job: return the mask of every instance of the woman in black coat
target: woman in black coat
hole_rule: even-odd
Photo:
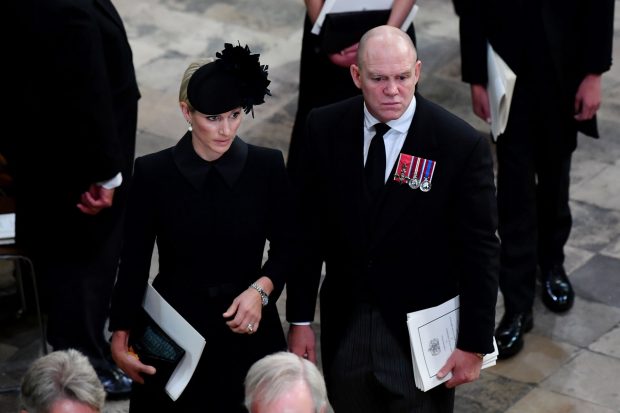
[[[289,255],[284,250],[290,243],[288,236],[288,186],[283,157],[279,151],[259,147],[245,143],[235,134],[244,116],[269,93],[266,69],[246,47],[227,45],[216,60],[206,64],[196,63],[189,66],[181,83],[180,106],[190,128],[176,146],[137,159],[131,188],[122,258],[111,309],[112,353],[117,364],[135,381],[130,404],[130,412],[243,412],[243,378],[253,362],[268,354],[287,348],[275,303],[283,288],[289,265]],[[156,241],[159,254],[159,272],[152,285],[206,340],[206,345],[195,373],[181,396],[174,402],[157,386],[148,380],[154,369],[131,356],[128,345],[140,308],[149,274],[151,255]],[[263,252],[266,240],[270,240],[269,259],[262,266]]]

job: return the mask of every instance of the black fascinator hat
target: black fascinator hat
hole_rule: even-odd
[[[187,94],[190,104],[198,111],[205,114],[218,114],[226,112],[241,106],[247,115],[251,110],[253,116],[253,106],[263,104],[265,95],[271,95],[267,86],[272,82],[267,78],[268,72],[268,66],[259,64],[259,54],[252,54],[248,46],[243,47],[239,45],[235,46],[226,42],[224,50],[216,54],[216,60],[201,67],[195,72],[189,80]]]

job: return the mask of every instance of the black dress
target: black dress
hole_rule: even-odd
[[[290,245],[288,231],[288,184],[282,155],[279,151],[248,145],[237,136],[228,152],[215,162],[206,162],[196,154],[191,143],[191,136],[188,132],[175,147],[137,159],[130,196],[121,265],[112,303],[110,330],[131,329],[139,309],[148,277],[152,250],[156,240],[159,254],[159,273],[153,283],[158,292],[206,338],[206,346],[196,371],[188,386],[175,403],[161,390],[148,385],[134,384],[130,406],[130,412],[164,411],[169,412],[243,412],[243,379],[252,363],[266,355],[287,348],[275,303],[284,285],[291,258],[284,249]],[[259,330],[253,335],[232,333],[222,315],[237,296],[262,275],[268,276],[275,285],[270,302],[263,310]],[[262,266],[264,245],[267,238],[270,242],[269,260]]]

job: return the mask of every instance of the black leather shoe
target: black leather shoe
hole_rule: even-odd
[[[554,312],[559,313],[567,311],[572,307],[574,300],[574,291],[564,269],[561,265],[556,265],[550,269],[541,271],[542,293],[542,301],[548,309]]]
[[[107,394],[107,398],[111,400],[115,400],[128,398],[131,392],[132,380],[121,370],[117,366],[103,369],[96,369],[97,374]]]
[[[498,359],[505,359],[514,356],[522,349],[524,344],[523,335],[527,332],[531,331],[533,327],[533,318],[531,310],[530,312],[525,312],[510,314],[504,314],[502,319],[495,332],[495,336],[498,349]]]

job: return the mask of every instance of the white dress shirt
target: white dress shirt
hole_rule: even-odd
[[[413,96],[411,103],[401,117],[397,119],[386,122],[390,129],[383,137],[385,146],[386,158],[386,168],[384,181],[387,181],[396,162],[408,133],[415,112],[416,104],[416,100]],[[374,124],[381,123],[367,109],[366,103],[364,103],[364,163],[365,165],[368,154],[370,143],[376,132],[374,128]]]

